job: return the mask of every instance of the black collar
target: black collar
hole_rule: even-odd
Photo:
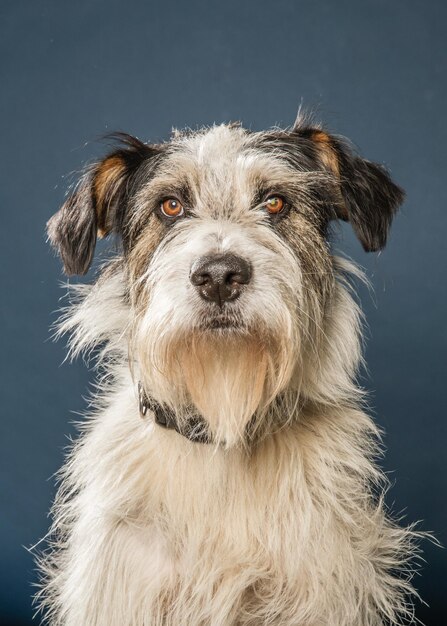
[[[141,418],[145,417],[148,409],[154,413],[155,423],[165,428],[174,430],[191,441],[200,443],[209,444],[214,443],[209,434],[208,428],[204,419],[199,414],[192,414],[182,428],[178,424],[175,414],[170,408],[162,405],[147,396],[140,381],[138,384],[139,408]]]

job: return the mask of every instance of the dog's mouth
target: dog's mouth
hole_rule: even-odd
[[[246,330],[246,325],[243,320],[242,315],[230,310],[224,308],[214,312],[208,312],[201,317],[198,325],[200,330],[209,331],[242,331]]]

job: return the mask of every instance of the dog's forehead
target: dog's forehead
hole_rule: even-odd
[[[172,141],[166,163],[161,173],[169,172],[171,176],[183,178],[186,184],[191,185],[196,193],[211,191],[223,193],[240,192],[253,192],[253,188],[264,184],[268,186],[284,180],[291,174],[293,169],[286,157],[286,151],[279,146],[271,147],[262,133],[252,133],[239,126],[229,125],[220,125],[189,134],[178,136]]]
[[[246,130],[239,126],[227,125],[221,124],[197,132],[184,135],[180,137],[179,147],[183,146],[188,151],[196,158],[199,165],[213,164],[215,165],[223,161],[230,162],[243,152],[249,142],[249,134]]]

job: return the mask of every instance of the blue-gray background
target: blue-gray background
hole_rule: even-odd
[[[342,227],[339,246],[366,268],[376,291],[373,297],[361,291],[370,329],[366,353],[370,372],[364,383],[374,391],[372,402],[378,421],[386,430],[387,453],[383,463],[394,484],[387,501],[409,521],[419,520],[446,544],[446,419],[445,240],[447,228],[446,193],[446,2],[430,0],[237,0],[133,1],[105,0],[73,1],[3,0],[0,5],[1,123],[1,328],[4,335],[1,352],[1,516],[0,623],[28,625],[31,619],[31,583],[35,580],[32,558],[25,549],[45,534],[48,525],[47,512],[54,494],[54,473],[60,466],[75,412],[82,410],[89,376],[83,364],[63,365],[64,345],[51,343],[48,330],[62,293],[60,263],[51,255],[44,238],[44,223],[62,202],[70,173],[105,149],[94,139],[107,131],[125,130],[145,139],[167,139],[172,126],[192,126],[239,119],[254,129],[292,122],[299,104],[314,108],[331,128],[352,138],[366,156],[386,164],[409,195],[383,254],[366,256],[347,225]],[[446,624],[446,552],[429,544],[425,546],[426,564],[415,583],[430,608],[418,604],[417,615],[429,625]]]

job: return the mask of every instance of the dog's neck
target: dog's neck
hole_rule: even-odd
[[[186,419],[179,421],[174,411],[166,405],[162,404],[149,396],[146,392],[141,382],[138,382],[138,389],[139,412],[142,419],[146,419],[148,410],[153,414],[155,423],[163,428],[174,430],[191,442],[205,444],[214,444],[218,443],[225,444],[225,441],[217,441],[212,435],[208,424],[204,417],[198,412],[196,408],[191,407],[188,411]],[[260,432],[254,433],[256,413],[248,423],[245,428],[245,436],[253,441],[257,436],[260,437]],[[276,405],[281,407],[281,414],[288,416],[288,413],[284,404],[284,400],[281,396],[276,399]],[[302,409],[302,404],[295,403],[295,410],[299,407]]]

